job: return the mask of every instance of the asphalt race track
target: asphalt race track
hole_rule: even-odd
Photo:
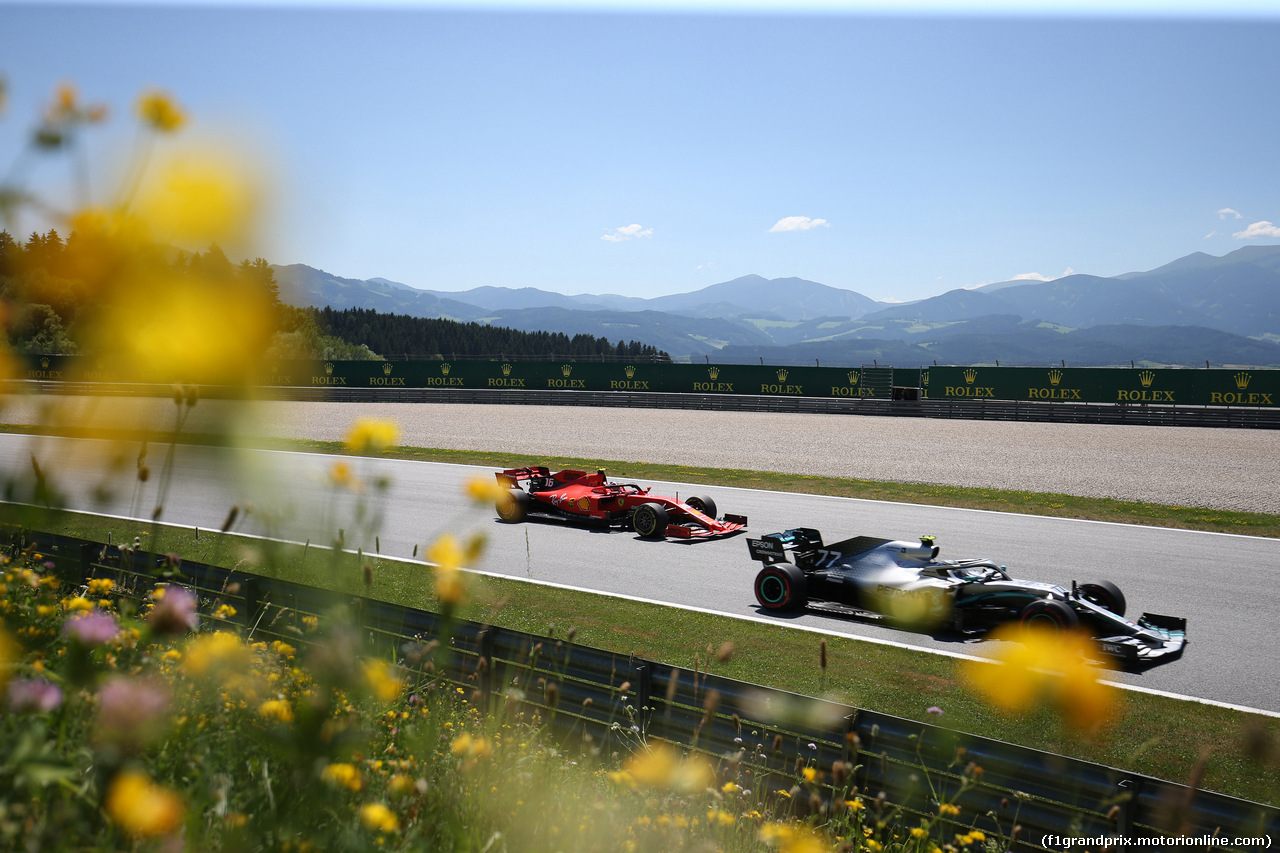
[[[723,540],[690,543],[645,541],[628,531],[603,532],[544,521],[505,526],[489,509],[470,506],[462,489],[470,477],[492,477],[492,469],[430,463],[331,457],[310,454],[181,447],[175,460],[174,486],[166,499],[162,521],[207,529],[220,527],[231,505],[259,507],[238,531],[318,542],[331,542],[339,526],[345,527],[347,547],[374,550],[373,530],[354,523],[356,502],[363,502],[374,520],[383,555],[406,557],[444,532],[485,531],[490,544],[480,570],[756,618],[763,618],[751,591],[757,565],[747,555],[746,538],[794,526],[816,527],[831,539],[861,534],[907,539],[936,535],[944,558],[990,558],[1007,566],[1012,576],[1068,584],[1073,580],[1110,579],[1124,590],[1132,615],[1145,611],[1188,618],[1188,647],[1182,658],[1141,673],[1116,673],[1115,680],[1173,693],[1280,713],[1276,671],[1280,642],[1275,623],[1280,609],[1280,540],[816,496],[642,481],[659,493],[710,493],[723,511],[748,515],[749,533]],[[32,453],[73,508],[148,518],[155,503],[158,475],[138,491],[133,473],[136,445],[116,474],[105,475],[109,444],[100,441],[0,435],[0,476],[29,473]],[[937,639],[877,624],[807,613],[789,618],[796,624],[837,633],[968,655],[988,655],[991,642]],[[342,458],[366,487],[357,494],[331,486],[330,470]],[[116,494],[104,504],[89,499],[99,485],[116,486]],[[148,461],[158,474],[162,464],[156,447]],[[385,491],[371,485],[378,478],[389,479]],[[611,471],[613,480],[627,480],[626,471]]]

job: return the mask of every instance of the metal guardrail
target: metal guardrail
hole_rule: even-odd
[[[1153,850],[1186,849],[1186,839],[1280,838],[1280,809],[1063,756],[628,655],[474,622],[450,621],[446,638],[441,617],[434,613],[208,565],[183,562],[180,571],[207,615],[220,603],[231,603],[237,612],[233,620],[256,639],[306,640],[301,618],[325,613],[341,603],[357,618],[368,654],[404,654],[416,644],[437,639],[448,653],[434,662],[453,683],[478,693],[481,706],[499,710],[511,704],[538,715],[561,735],[623,745],[641,738],[666,741],[750,771],[763,793],[797,784],[797,761],[826,771],[838,760],[857,766],[852,781],[871,809],[886,802],[908,814],[940,819],[925,778],[962,811],[953,821],[958,832],[972,827],[1006,838],[1015,822],[1022,827],[1013,849],[1040,850],[1046,836],[1130,838]],[[165,558],[55,534],[23,532],[13,534],[14,548],[33,544],[55,562],[55,571],[72,582],[105,575],[140,596],[148,592]],[[981,782],[953,795],[979,767]],[[540,679],[556,686],[556,697],[537,687]],[[506,689],[515,681],[524,689],[518,698]],[[1228,842],[1201,846],[1236,849]]]
[[[755,411],[1070,423],[1280,429],[1280,409],[1162,405],[1044,402],[944,399],[898,400],[867,398],[827,398],[655,392],[538,390],[489,390],[446,388],[379,388],[316,386],[271,386],[254,390],[259,399],[328,402],[450,403],[538,405],[738,411]],[[171,396],[173,386],[113,383],[32,381],[21,383],[34,392],[79,395],[138,396]],[[212,398],[241,397],[241,391],[213,386],[200,386],[201,395]]]

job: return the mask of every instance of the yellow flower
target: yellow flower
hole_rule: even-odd
[[[322,780],[336,787],[342,787],[354,792],[360,791],[364,785],[359,769],[348,763],[331,763],[324,768],[321,773]]]
[[[706,818],[709,824],[718,824],[722,826],[730,826],[734,824],[735,820],[734,816],[730,813],[722,809],[709,809],[706,814]]]
[[[387,790],[392,796],[397,798],[407,796],[415,790],[416,784],[412,778],[408,775],[403,773],[395,773],[388,781]]]
[[[259,715],[269,720],[281,723],[291,723],[294,719],[294,714],[291,707],[287,701],[280,699],[273,699],[263,702],[258,709]]]
[[[365,681],[371,691],[378,700],[385,703],[395,700],[400,694],[404,686],[404,682],[397,667],[385,661],[377,660],[365,660],[361,663]]]
[[[146,175],[139,190],[134,209],[140,219],[149,226],[150,233],[161,241],[203,248],[211,241],[238,248],[247,245],[254,233],[263,200],[262,187],[265,183],[248,158],[240,157],[228,147],[186,147],[168,156]]]
[[[429,562],[433,562],[438,569],[458,569],[462,564],[463,556],[462,547],[452,533],[445,533],[441,538],[436,539],[426,551],[426,556]]]
[[[345,440],[346,447],[354,453],[379,452],[394,446],[398,439],[398,427],[393,421],[370,418],[360,418],[349,430]]]
[[[939,815],[944,816],[958,816],[961,811],[959,807],[953,804],[948,803],[944,803],[939,806]]]
[[[93,610],[94,606],[92,602],[85,598],[80,596],[76,596],[64,600],[63,604],[66,610],[71,611],[87,612]]]
[[[341,487],[346,487],[350,485],[353,480],[351,468],[348,464],[342,461],[335,461],[330,469],[330,478],[334,485]]]
[[[90,595],[105,595],[111,592],[115,588],[115,583],[111,579],[105,578],[96,578],[89,581],[87,588]]]
[[[252,661],[251,652],[235,634],[220,631],[210,634],[201,634],[188,647],[184,661],[184,669],[189,675],[198,676],[219,672],[243,673],[249,671]]]
[[[714,781],[714,771],[708,761],[696,753],[682,759],[675,750],[659,743],[632,755],[624,764],[621,780],[631,785],[673,789],[689,793],[703,790]]]
[[[777,847],[780,853],[824,853],[829,849],[820,836],[808,827],[798,824],[787,824],[774,822],[765,824],[759,831],[759,838],[766,843]]]
[[[173,833],[180,827],[185,815],[185,809],[179,796],[168,789],[155,785],[147,775],[136,771],[124,771],[117,775],[111,784],[106,797],[106,810],[112,821],[130,836],[141,838],[157,837]]]
[[[12,666],[20,657],[21,649],[9,636],[6,632],[0,629],[0,689],[6,683],[11,673]]]
[[[444,534],[431,545],[426,553],[428,561],[435,564],[435,590],[437,598],[444,604],[457,605],[464,601],[466,594],[466,579],[459,569],[464,561],[469,561],[477,555],[484,539],[473,536],[465,549],[452,534]]]
[[[455,606],[461,604],[465,598],[465,585],[460,569],[439,566],[436,570],[435,577],[435,590],[437,598],[441,603]]]
[[[178,130],[186,123],[186,116],[168,94],[157,90],[142,93],[137,102],[137,114],[144,123],[161,132],[173,132]]]
[[[1023,629],[1017,626],[1010,626],[992,633],[992,638],[1006,641],[998,656],[999,664],[965,660],[963,667],[969,682],[990,702],[1004,712],[1015,712],[1048,704],[1056,708],[1070,726],[1084,731],[1094,731],[1112,717],[1115,704],[1115,690],[1097,678],[1097,668],[1088,661],[1101,659],[1092,638],[1083,633]]]
[[[250,281],[238,279],[233,272],[201,271],[180,276],[163,271],[137,269],[106,285],[112,289],[103,295],[102,310],[95,314],[86,333],[91,345],[104,352],[104,367],[126,376],[163,377],[168,381],[246,385],[254,375],[275,331],[271,301],[266,289]],[[130,328],[133,334],[121,336],[120,328]]]
[[[474,502],[482,504],[492,503],[508,495],[508,489],[497,482],[495,478],[489,477],[476,477],[469,480],[466,485],[466,491],[470,499]]]
[[[359,814],[361,822],[367,830],[385,833],[393,833],[399,830],[399,820],[391,810],[381,803],[369,803],[362,806]]]
[[[474,737],[469,733],[464,732],[452,741],[451,752],[455,755],[469,759],[487,758],[492,755],[493,747],[489,739],[484,737]]]
[[[60,82],[54,92],[54,99],[45,112],[44,120],[47,125],[55,125],[65,122],[73,121],[79,111],[78,94],[76,87],[71,82]]]
[[[804,781],[808,783],[812,783],[816,781],[818,773],[815,767],[805,767],[802,772]]]
[[[920,827],[916,827],[911,829],[910,833],[913,838],[919,839],[927,837],[928,833],[927,829]]]

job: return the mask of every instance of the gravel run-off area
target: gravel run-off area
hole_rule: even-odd
[[[399,425],[401,444],[420,447],[510,452],[523,457],[557,456],[759,470],[907,482],[1045,492],[1220,509],[1280,513],[1280,430],[1034,423],[873,416],[486,404],[257,402],[249,405],[202,399],[192,411],[187,429],[196,432],[218,430],[234,420],[247,435],[341,441],[357,418],[389,419]],[[175,408],[172,400],[155,398],[14,397],[0,398],[0,422],[86,424],[109,428],[150,426],[160,431],[172,428]],[[625,478],[625,469],[610,472]]]

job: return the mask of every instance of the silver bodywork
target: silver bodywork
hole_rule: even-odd
[[[1057,600],[1057,613],[1068,607],[1078,622],[1093,634],[1104,654],[1132,663],[1179,656],[1185,645],[1185,619],[1145,613],[1134,622],[1085,594],[1074,582],[1071,587],[1013,578],[1001,566],[989,560],[938,560],[939,548],[932,537],[911,541],[856,537],[825,545],[818,530],[798,528],[747,541],[752,558],[766,564],[757,577],[757,598],[768,609],[785,609],[791,602],[769,603],[758,588],[768,567],[791,561],[803,574],[803,603],[878,618],[889,618],[920,630],[982,631],[1010,621],[1026,621],[1034,601]]]

